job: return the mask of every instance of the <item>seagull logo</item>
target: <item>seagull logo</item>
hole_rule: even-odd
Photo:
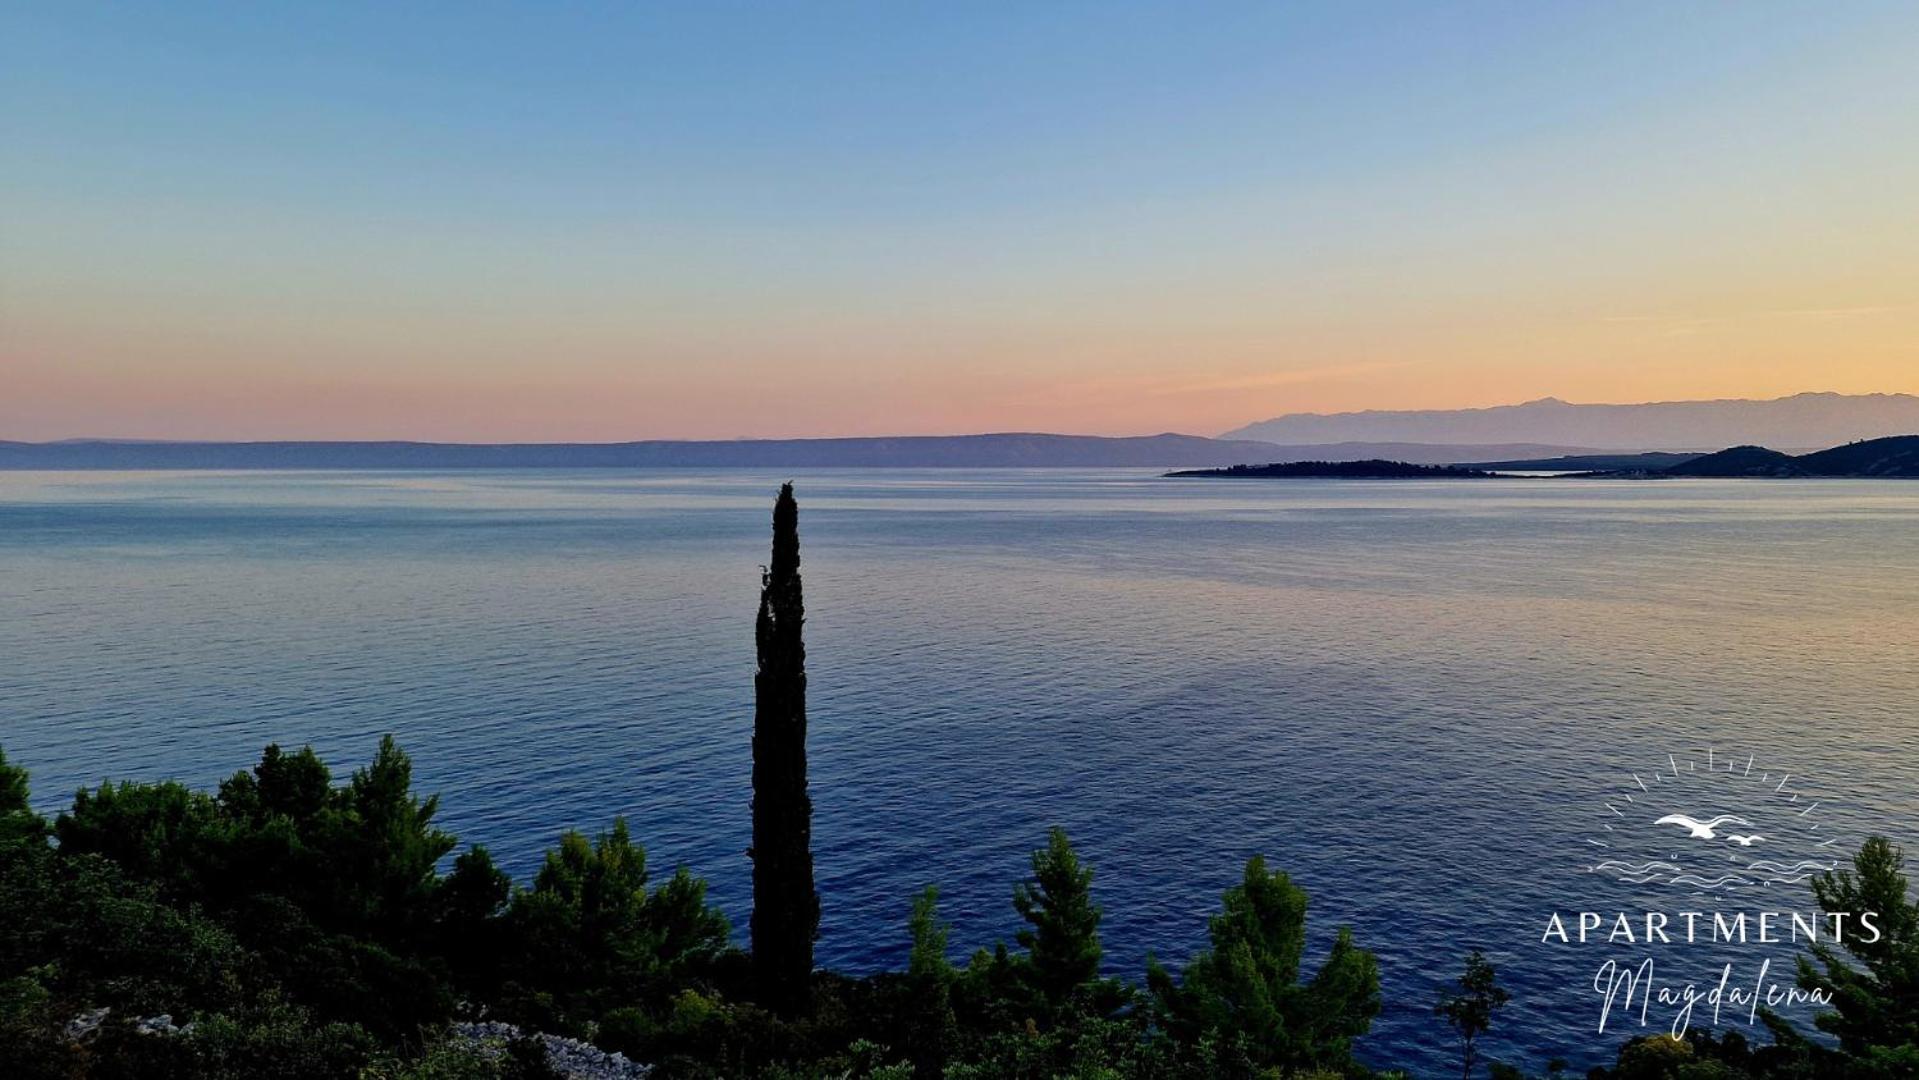
[[[1842,860],[1835,848],[1844,841],[1815,816],[1825,802],[1793,787],[1794,774],[1764,767],[1755,755],[1741,754],[1730,758],[1709,749],[1698,759],[1668,753],[1656,769],[1630,771],[1601,804],[1605,815],[1583,842],[1592,849],[1587,869],[1631,887],[1680,889],[1695,896],[1721,899],[1748,894],[1771,901],[1781,889],[1803,883],[1814,874],[1832,871]]]
[[[1716,828],[1729,823],[1750,827],[1751,822],[1733,815],[1721,815],[1703,822],[1684,814],[1669,814],[1655,821],[1654,825],[1675,824],[1688,828],[1690,838],[1717,839]],[[1739,841],[1742,846],[1750,846],[1751,841],[1761,837],[1748,837]]]

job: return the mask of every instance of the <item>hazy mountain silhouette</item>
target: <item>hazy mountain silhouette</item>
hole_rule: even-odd
[[[1447,463],[1466,458],[1549,456],[1579,449],[1552,445],[1427,446],[1401,443],[1286,447],[1175,434],[1120,438],[1026,433],[947,436],[710,441],[652,441],[594,444],[467,444],[404,442],[188,442],[120,440],[67,440],[49,443],[0,442],[0,469],[422,469],[636,467],[761,468],[854,467],[1144,467],[1212,466],[1285,457],[1338,461],[1384,458],[1425,463]]]
[[[1460,410],[1374,411],[1331,414],[1291,414],[1237,428],[1221,438],[1291,443],[1401,440],[1432,444],[1536,442],[1608,449],[1705,449],[1744,444],[1808,448],[1919,431],[1919,396],[1904,394],[1843,395],[1832,393],[1806,393],[1772,400],[1677,401],[1640,404],[1574,404],[1550,398],[1514,405]]]

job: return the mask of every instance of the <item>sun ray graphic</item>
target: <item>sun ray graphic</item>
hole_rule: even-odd
[[[1601,800],[1605,813],[1597,824],[1599,835],[1586,840],[1600,855],[1586,869],[1632,886],[1677,890],[1693,897],[1718,899],[1796,885],[1837,865],[1834,849],[1842,839],[1823,830],[1817,812],[1825,801],[1793,787],[1793,772],[1760,766],[1756,754],[1723,754],[1709,747],[1702,754],[1670,752],[1660,768],[1628,772],[1616,791]]]

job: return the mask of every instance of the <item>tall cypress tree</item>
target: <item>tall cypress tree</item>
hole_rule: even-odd
[[[751,925],[753,967],[763,1004],[788,1016],[803,1011],[807,1003],[819,917],[810,846],[811,803],[807,788],[804,622],[795,498],[790,483],[782,486],[774,511],[771,562],[765,571],[756,627],[757,655],[755,730],[753,741],[753,866],[754,900]]]

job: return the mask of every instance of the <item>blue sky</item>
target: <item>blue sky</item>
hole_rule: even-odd
[[[1112,431],[1219,428],[1293,408],[1485,404],[1546,394],[1589,399],[1919,388],[1911,289],[1893,270],[1917,255],[1919,6],[1887,4],[781,5],[6,4],[0,11],[0,185],[8,240],[0,254],[5,352],[39,401],[0,406],[0,435],[609,437],[1043,428]],[[1825,312],[1779,329],[1780,312]]]

